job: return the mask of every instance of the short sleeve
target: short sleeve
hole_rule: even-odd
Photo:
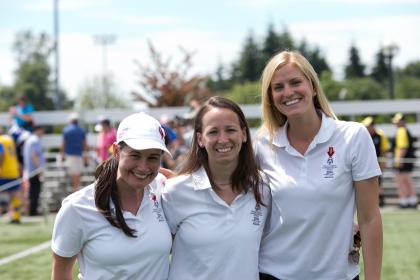
[[[173,196],[174,192],[169,190],[172,188],[172,191],[175,186],[171,186],[167,184],[166,185],[162,194],[162,205],[165,215],[168,224],[172,234],[176,234],[180,220],[179,219],[178,209],[179,209],[177,204],[176,206],[176,201]]]
[[[351,165],[352,175],[353,181],[359,181],[371,178],[377,176],[381,175],[381,171],[378,162],[374,145],[370,135],[366,128],[360,125],[353,136],[350,146],[352,150],[351,151]]]
[[[77,212],[74,206],[70,203],[65,203],[61,208],[58,213],[55,220],[53,232],[52,237],[51,247],[54,253],[60,256],[65,257],[71,257],[77,255],[82,249],[84,243],[83,224],[80,216]]]

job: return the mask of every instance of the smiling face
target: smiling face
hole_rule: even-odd
[[[241,128],[239,119],[235,112],[225,108],[212,108],[203,115],[202,122],[202,132],[197,132],[197,141],[200,147],[206,149],[209,161],[209,165],[222,164],[230,164],[235,167],[236,167],[238,160],[240,151],[243,143],[247,141],[246,132],[245,128]]]
[[[155,178],[157,176],[161,161],[162,151],[158,149],[135,150],[126,145],[121,150],[115,143],[114,146],[115,155],[119,158],[117,177],[118,186],[127,186],[133,190],[138,190],[143,188],[150,184]]]
[[[306,114],[312,114],[315,112],[315,108],[313,100],[315,93],[310,82],[297,67],[289,63],[275,71],[270,85],[272,97],[275,107],[284,115],[289,119],[298,116],[302,116]]]

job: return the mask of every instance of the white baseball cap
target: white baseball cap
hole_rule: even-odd
[[[165,134],[164,130],[156,119],[145,113],[141,112],[142,113],[135,113],[123,119],[119,125],[117,131],[117,143],[124,142],[134,150],[159,149],[167,153],[172,156],[168,150],[165,145]]]

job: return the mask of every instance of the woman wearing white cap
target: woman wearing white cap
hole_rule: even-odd
[[[136,113],[127,117],[120,123],[117,133],[117,142],[113,144],[114,155],[98,167],[95,175],[96,181],[91,185],[67,197],[64,201],[55,221],[52,239],[53,260],[52,265],[52,279],[72,279],[72,268],[77,258],[80,269],[79,279],[167,279],[169,266],[169,254],[171,246],[171,235],[160,202],[160,193],[164,177],[158,173],[163,152],[169,153],[164,144],[164,132],[158,121],[144,113]]]
[[[258,269],[258,255],[261,237],[271,204],[270,192],[260,176],[258,166],[254,158],[249,129],[244,115],[238,105],[227,99],[220,97],[212,97],[201,107],[195,118],[192,146],[178,177],[166,181],[165,189],[162,195],[164,209],[171,231],[175,235],[169,279],[195,280],[226,279],[256,280],[259,276]]]

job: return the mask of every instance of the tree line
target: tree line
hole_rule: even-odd
[[[323,52],[318,46],[310,44],[307,40],[296,41],[286,27],[279,33],[273,24],[269,24],[264,35],[258,37],[251,31],[247,35],[237,58],[229,64],[219,64],[215,72],[203,77],[193,73],[193,52],[180,48],[181,54],[179,61],[173,65],[174,58],[166,58],[149,41],[150,64],[146,65],[136,60],[138,91],[132,92],[132,99],[148,103],[151,106],[181,106],[187,104],[188,99],[195,97],[202,98],[216,94],[227,96],[240,104],[259,103],[260,99],[259,79],[266,62],[276,53],[283,50],[298,50],[311,62],[319,76],[325,93],[330,100],[364,100],[389,98],[390,77],[392,73],[395,81],[395,98],[420,98],[420,60],[411,62],[403,67],[391,70],[383,48],[378,48],[373,65],[366,65],[362,60],[356,43],[348,47],[348,60],[343,70],[344,76],[342,80],[336,79]],[[54,98],[50,58],[53,51],[52,41],[46,33],[35,34],[27,30],[17,33],[12,47],[17,63],[13,85],[0,85],[0,110],[5,111],[14,104],[16,95],[24,93],[37,110],[54,110]],[[63,89],[59,90],[60,109],[127,108],[131,104],[121,98],[112,76],[108,75],[104,77],[93,77],[82,85],[75,99],[71,100]]]

